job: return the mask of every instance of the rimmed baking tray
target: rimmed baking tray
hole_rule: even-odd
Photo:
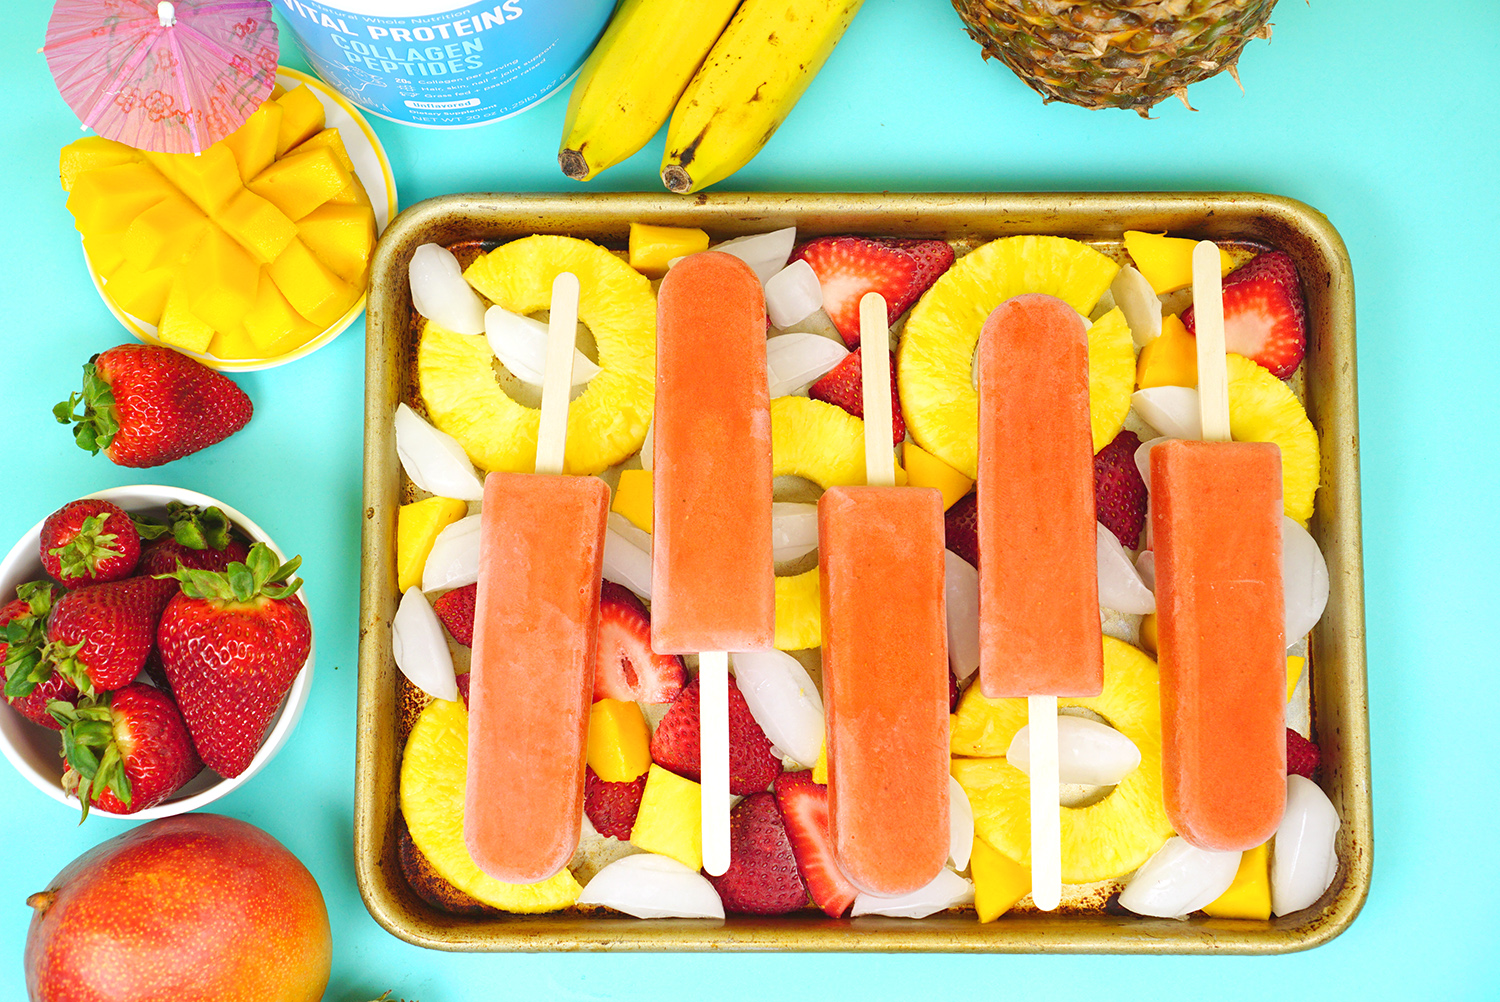
[[[837,194],[708,194],[692,198],[641,194],[552,195],[486,194],[444,196],[408,208],[388,228],[373,259],[368,311],[364,506],[354,849],[358,883],[369,912],[385,929],[414,944],[444,950],[730,950],[1164,953],[1279,953],[1315,947],[1341,933],[1356,917],[1368,893],[1372,863],[1372,819],[1365,659],[1353,287],[1348,254],[1335,228],[1317,210],[1285,197],[1241,193]],[[1125,229],[1276,246],[1295,258],[1307,298],[1309,335],[1302,397],[1321,441],[1322,480],[1310,528],[1325,554],[1331,578],[1331,600],[1310,641],[1315,733],[1322,752],[1321,783],[1341,815],[1338,874],[1325,896],[1310,909],[1266,921],[1196,918],[1180,922],[1111,914],[1012,914],[981,926],[971,914],[946,914],[918,921],[875,917],[834,920],[812,911],[778,919],[734,916],[723,922],[652,920],[577,914],[483,917],[450,914],[424,903],[404,880],[398,858],[398,685],[389,627],[398,603],[395,569],[396,512],[405,483],[395,450],[392,417],[397,403],[416,397],[407,266],[414,249],[424,242],[500,241],[535,233],[563,234],[623,248],[631,221],[705,228],[716,240],[796,224],[800,237],[845,232],[968,240],[1023,234],[1052,234],[1083,240],[1107,252],[1117,251]]]

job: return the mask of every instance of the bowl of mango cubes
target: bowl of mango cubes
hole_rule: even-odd
[[[397,209],[396,189],[387,156],[369,125],[354,107],[313,77],[281,67],[273,94],[237,131],[197,155],[148,152],[97,136],[87,136],[62,148],[58,171],[93,280],[109,310],[142,341],[171,347],[217,369],[242,371],[279,365],[302,357],[329,342],[362,314],[374,241]]]

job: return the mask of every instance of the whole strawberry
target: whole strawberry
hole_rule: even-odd
[[[126,578],[134,572],[141,552],[140,536],[128,513],[110,502],[97,499],[82,499],[68,503],[48,517],[41,528],[39,542],[40,557],[45,571],[68,588]]]
[[[180,582],[181,592],[170,599],[156,635],[162,663],[197,749],[205,764],[227,778],[237,776],[249,766],[281,701],[305,663],[311,646],[311,625],[303,602],[294,594],[302,582],[291,577],[300,563],[300,556],[283,565],[265,543],[255,543],[244,562],[231,563],[225,573],[183,568],[161,579]]]
[[[808,893],[798,869],[797,859],[772,793],[761,791],[745,797],[732,808],[730,816],[730,864],[724,875],[707,877],[721,896],[725,912],[774,915],[798,910],[807,904]]]
[[[171,583],[140,576],[76,589],[58,599],[47,625],[47,646],[43,654],[84,696],[119,688],[137,678],[155,641],[157,624],[173,590]]]
[[[862,367],[861,349],[857,348],[846,356],[831,370],[811,385],[807,393],[811,398],[833,404],[863,420],[864,414],[862,387]],[[893,444],[900,444],[906,437],[906,428],[901,412],[897,383],[893,378],[891,382]],[[895,372],[895,353],[891,352],[891,371]]]
[[[178,708],[167,694],[143,683],[134,683],[74,706],[54,702],[50,708],[61,725],[66,769],[63,779],[64,788],[80,799],[84,819],[93,805],[114,814],[131,814],[159,804],[199,773],[202,767]]]
[[[215,506],[202,509],[175,502],[168,502],[168,525],[142,530],[150,541],[143,548],[138,572],[145,575],[169,574],[181,567],[222,572],[232,562],[244,562],[249,548],[235,535],[233,525],[222,510]]]
[[[35,581],[21,585],[17,590],[17,598],[0,608],[0,665],[4,665],[4,692],[6,700],[27,719],[56,731],[61,726],[46,709],[53,698],[72,704],[78,700],[79,692],[67,679],[55,672],[50,661],[43,657],[46,621],[59,590],[49,582]]]
[[[771,744],[749,710],[748,705],[732,675],[729,680],[728,709],[730,792],[735,795],[743,795],[766,790],[782,770],[782,761],[773,754]],[[701,775],[701,732],[700,689],[695,678],[683,689],[653,733],[650,744],[650,758],[662,767],[697,782]]]
[[[77,423],[74,432],[78,445],[96,455],[101,448],[112,462],[127,467],[151,467],[176,460],[225,439],[249,422],[253,406],[244,392],[227,377],[184,355],[162,346],[127,344],[107,350],[85,363],[83,390],[54,407],[54,415],[61,424]]]
[[[1147,512],[1147,488],[1133,457],[1142,443],[1135,432],[1124,430],[1094,456],[1094,489],[1097,521],[1111,530],[1123,546],[1133,550],[1138,547]]]

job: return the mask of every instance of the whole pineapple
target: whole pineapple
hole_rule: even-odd
[[[1133,108],[1143,117],[1149,117],[1150,108],[1173,93],[1187,105],[1186,86],[1234,66],[1244,45],[1253,37],[1270,38],[1268,19],[1276,0],[952,0],[970,35],[983,47],[986,58],[997,57],[1048,101],[1058,100],[1087,107]]]

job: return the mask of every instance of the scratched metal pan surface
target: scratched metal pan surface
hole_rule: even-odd
[[[1355,919],[1367,895],[1372,871],[1372,815],[1365,656],[1353,286],[1350,262],[1342,240],[1327,218],[1305,204],[1281,197],[1248,193],[868,194],[709,194],[690,198],[643,194],[552,195],[476,194],[439,197],[409,208],[390,224],[373,259],[368,314],[355,837],[356,872],[364,900],[375,920],[400,938],[428,948],[458,951],[571,950],[732,950],[1074,953],[1280,953],[1315,947],[1338,935]],[[399,401],[416,401],[414,335],[406,265],[420,243],[495,242],[536,233],[571,235],[622,249],[632,221],[704,228],[715,240],[796,224],[800,237],[839,233],[933,237],[965,242],[1023,233],[1071,236],[1118,256],[1123,231],[1132,229],[1282,248],[1296,260],[1308,302],[1309,342],[1301,392],[1320,439],[1322,479],[1311,527],[1329,563],[1332,596],[1311,640],[1313,720],[1323,757],[1320,782],[1341,816],[1338,876],[1312,908],[1268,921],[1216,919],[1154,920],[1106,909],[1052,914],[1022,911],[984,925],[962,910],[917,921],[876,917],[832,920],[813,910],[778,918],[732,916],[725,921],[647,920],[571,912],[534,916],[457,914],[427,903],[403,876],[398,783],[405,703],[413,696],[392,659],[390,625],[399,597],[395,586],[396,509],[411,494],[397,458],[391,419]]]

